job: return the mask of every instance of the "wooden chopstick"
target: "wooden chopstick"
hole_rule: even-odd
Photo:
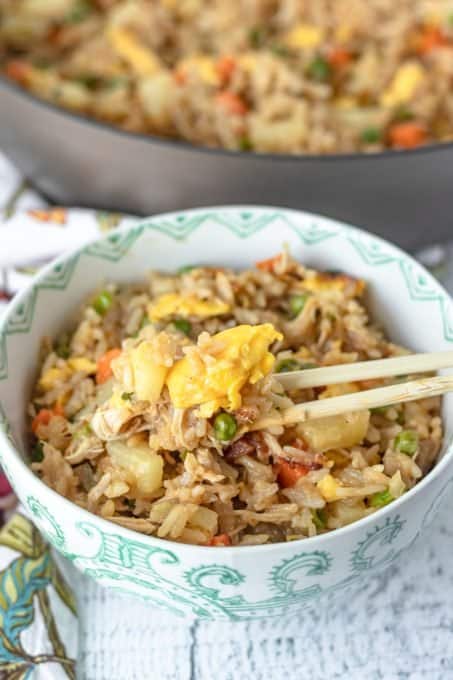
[[[444,368],[453,367],[453,350],[438,352],[406,355],[385,359],[365,361],[352,364],[346,364],[275,374],[276,379],[287,389],[308,388],[352,381],[356,381],[434,371]]]
[[[261,418],[252,425],[251,429],[257,430],[279,425],[290,425],[309,420],[356,411],[386,406],[440,395],[453,390],[453,375],[449,376],[434,377],[417,380],[335,397],[317,400],[295,405]]]

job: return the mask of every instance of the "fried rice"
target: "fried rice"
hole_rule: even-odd
[[[32,468],[46,484],[81,507],[129,529],[175,541],[203,545],[253,545],[306,538],[337,529],[372,514],[412,488],[434,465],[443,439],[439,397],[300,423],[254,430],[256,420],[292,405],[401,381],[404,377],[285,391],[278,375],[283,372],[408,354],[407,350],[393,343],[370,321],[365,303],[366,282],[345,274],[310,270],[283,253],[243,272],[217,267],[185,267],[176,274],[152,272],[144,283],[123,285],[109,284],[89,297],[73,324],[55,339],[44,339],[40,368],[29,409]]]
[[[42,99],[130,131],[189,141],[195,144],[234,150],[296,154],[320,154],[358,151],[373,152],[387,148],[408,149],[428,143],[450,141],[453,136],[453,0],[315,0],[213,0],[0,0],[0,70]]]

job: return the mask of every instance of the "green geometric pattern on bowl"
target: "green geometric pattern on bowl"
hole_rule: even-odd
[[[84,572],[112,588],[133,592],[180,615],[234,619],[275,616],[313,606],[322,597],[342,594],[372,570],[388,565],[416,540],[424,526],[431,521],[444,493],[451,487],[450,451],[430,476],[404,498],[360,522],[330,534],[303,541],[249,548],[210,548],[186,546],[136,534],[78,509],[45,487],[11,452],[11,444],[2,431],[22,444],[22,422],[18,413],[21,396],[16,393],[30,382],[38,340],[48,322],[50,333],[58,327],[60,313],[109,275],[123,280],[153,267],[175,268],[187,263],[222,263],[243,267],[271,255],[286,242],[297,257],[320,268],[347,270],[372,282],[370,303],[384,323],[390,323],[398,338],[408,342],[417,337],[414,313],[431,320],[423,329],[422,346],[413,349],[431,349],[436,344],[446,348],[453,340],[453,318],[449,296],[422,267],[396,248],[372,236],[324,218],[277,209],[228,208],[216,210],[207,209],[157,217],[115,232],[46,268],[30,289],[17,300],[0,332],[0,461],[35,522],[53,545]],[[453,433],[449,416],[448,441]],[[17,358],[27,355],[21,366]]]

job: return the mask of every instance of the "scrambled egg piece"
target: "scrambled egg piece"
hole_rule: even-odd
[[[83,357],[74,357],[68,359],[68,364],[71,369],[76,372],[84,371],[88,374],[92,374],[96,373],[97,369],[97,364]]]
[[[348,43],[354,35],[354,27],[350,25],[346,24],[339,25],[335,31],[335,41],[342,44]]]
[[[176,408],[187,408],[199,405],[201,417],[208,417],[220,408],[235,410],[241,406],[241,390],[247,382],[254,384],[270,372],[276,358],[267,350],[272,342],[282,339],[282,335],[276,331],[272,324],[263,324],[258,326],[242,325],[221,332],[202,342],[194,352],[179,360],[171,369],[167,379],[167,384],[172,402]]]
[[[46,370],[41,376],[38,384],[40,389],[44,391],[52,390],[57,384],[70,378],[71,374],[82,371],[89,375],[96,373],[97,367],[96,363],[89,360],[83,357],[72,357],[67,360],[66,365],[59,367],[52,367]]]
[[[201,55],[195,56],[184,59],[178,64],[178,69],[183,73],[188,68],[194,68],[203,81],[210,85],[218,87],[221,83],[221,78],[216,68],[216,64],[213,58],[208,56]]]
[[[380,100],[382,105],[389,108],[403,104],[411,100],[417,89],[424,79],[425,75],[425,70],[419,63],[412,61],[408,61],[401,66],[397,70],[392,81],[387,89],[382,94]]]
[[[344,497],[341,493],[341,485],[332,475],[328,474],[321,480],[317,483],[317,487],[324,499],[328,502],[333,502],[340,499]]]
[[[38,385],[41,390],[46,391],[53,389],[59,382],[68,378],[70,373],[67,368],[61,368],[53,367],[45,371],[40,378]]]
[[[358,107],[358,100],[353,97],[346,96],[342,97],[339,97],[334,100],[335,108],[346,111],[353,110]]]
[[[238,56],[238,60],[241,67],[247,72],[253,72],[257,68],[258,62],[256,55],[251,52],[246,52]]]
[[[195,316],[203,319],[227,313],[230,309],[229,305],[221,300],[214,298],[210,300],[203,300],[192,294],[185,296],[174,293],[169,293],[162,296],[148,306],[148,315],[151,321],[158,321],[167,317],[174,315],[185,317],[190,316]]]
[[[331,274],[327,272],[307,272],[307,275],[303,282],[303,287],[308,290],[314,293],[319,293],[337,291],[351,297],[357,297],[362,295],[366,286],[365,281],[361,279],[356,279],[346,274]]]
[[[310,24],[304,24],[302,23],[293,28],[286,36],[285,42],[289,47],[305,49],[314,49],[320,45],[324,38],[324,32],[320,28]]]
[[[127,62],[136,73],[141,76],[147,76],[152,75],[160,69],[160,62],[154,53],[140,44],[140,43],[131,32],[124,28],[113,26],[108,31],[108,38],[113,48],[122,59]]]

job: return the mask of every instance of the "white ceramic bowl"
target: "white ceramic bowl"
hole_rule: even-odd
[[[369,302],[375,318],[381,321],[391,338],[417,351],[447,349],[453,344],[453,312],[448,294],[420,265],[392,245],[362,231],[316,216],[274,208],[239,207],[198,210],[160,216],[121,230],[59,259],[36,277],[33,283],[12,302],[0,333],[0,461],[21,500],[49,541],[81,570],[106,585],[139,594],[175,612],[209,618],[241,619],[249,617],[276,616],[315,604],[318,597],[342,591],[376,567],[382,567],[399,558],[431,521],[442,497],[453,482],[452,448],[453,416],[451,396],[444,399],[445,441],[440,462],[426,478],[400,499],[367,518],[335,532],[300,541],[252,547],[220,548],[189,546],[141,535],[115,525],[77,507],[44,485],[27,467],[27,443],[26,406],[37,369],[38,346],[43,335],[58,333],[85,297],[105,280],[126,281],[139,278],[150,268],[173,270],[185,264],[196,263],[247,268],[256,261],[273,255],[286,243],[295,257],[316,268],[341,270],[366,279],[370,283]]]

